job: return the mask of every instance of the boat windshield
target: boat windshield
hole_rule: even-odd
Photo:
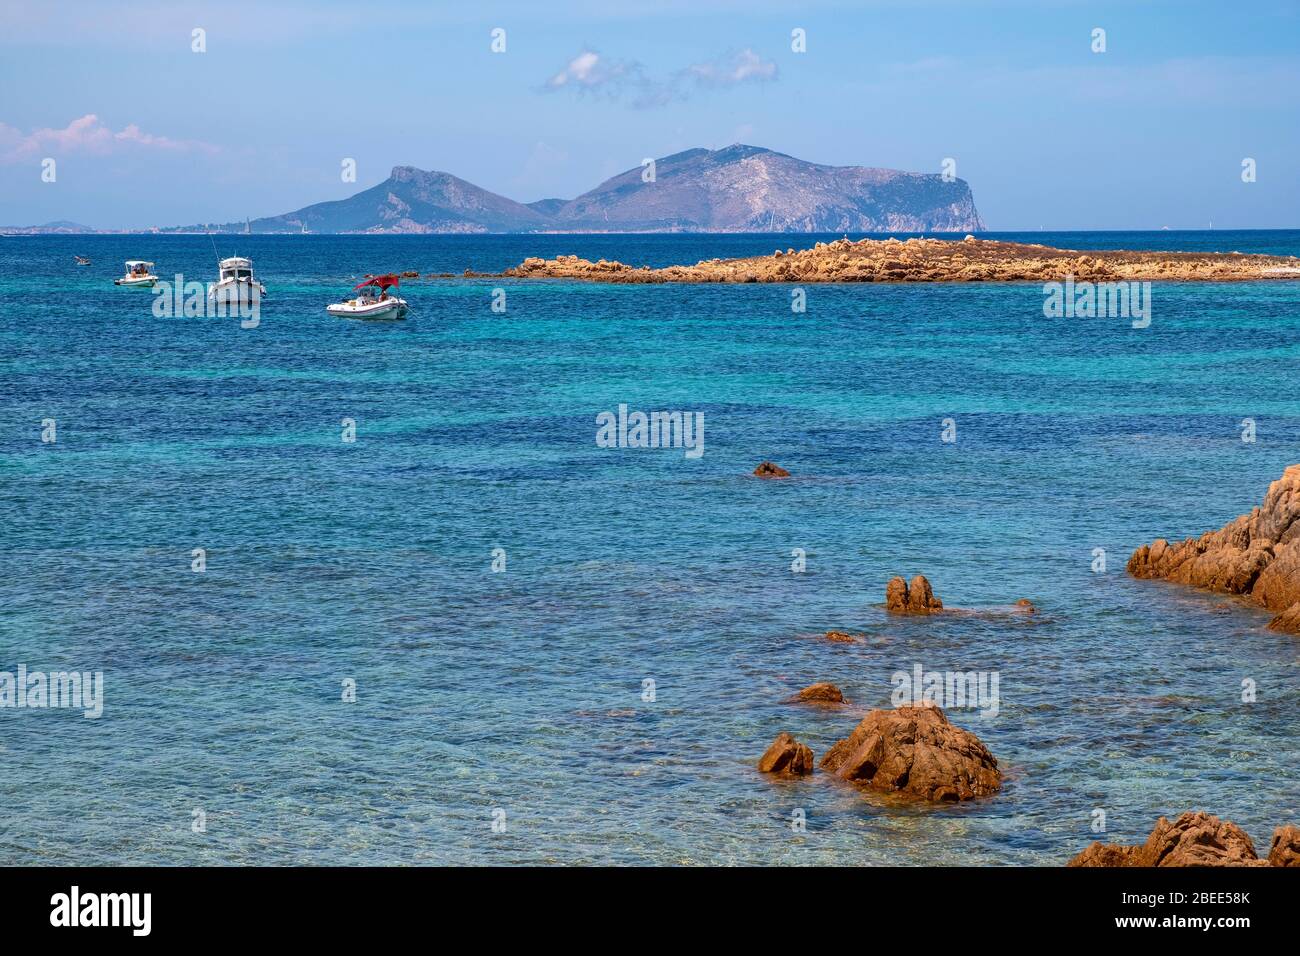
[[[251,279],[251,270],[242,268],[237,269],[222,269],[221,276],[222,280],[229,279]]]

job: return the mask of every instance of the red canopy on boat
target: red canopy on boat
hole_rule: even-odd
[[[391,287],[398,287],[400,281],[398,276],[394,274],[387,274],[389,275],[376,276],[366,280],[356,285],[352,291],[357,292],[364,288],[374,285],[378,286],[381,291]]]

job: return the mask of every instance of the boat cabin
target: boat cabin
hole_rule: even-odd
[[[252,265],[251,260],[239,257],[233,257],[219,261],[220,281],[237,280],[252,280]]]

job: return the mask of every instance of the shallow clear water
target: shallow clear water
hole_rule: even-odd
[[[154,318],[150,294],[111,286],[125,258],[153,258],[161,275],[211,280],[215,259],[206,236],[0,238],[0,670],[103,670],[105,712],[0,709],[0,863],[1061,863],[1093,839],[1093,809],[1105,809],[1110,840],[1141,840],[1159,815],[1200,807],[1236,821],[1260,844],[1300,810],[1297,639],[1265,630],[1270,615],[1205,594],[1125,576],[1127,554],[1153,537],[1198,534],[1252,508],[1286,465],[1300,460],[1300,283],[1156,285],[1150,329],[1119,319],[1046,320],[1038,285],[809,285],[807,314],[791,313],[789,286],[617,286],[465,279],[405,283],[409,321],[364,325],[323,313],[366,270],[488,271],[560,251],[654,265],[808,245],[818,237],[222,237],[220,253],[250,255],[271,296],[254,331],[230,319]],[[1007,775],[1000,796],[960,806],[910,807],[826,779],[774,783],[753,764],[778,731],[790,730],[820,753],[851,729],[862,709],[889,704],[891,674],[917,663],[933,670],[997,670],[1000,714],[949,713],[987,742]],[[704,412],[705,454],[596,447],[595,415],[619,406]],[[1079,248],[1134,247],[1300,253],[1300,232],[1029,234],[1019,238]],[[926,573],[948,606],[991,609],[984,615],[889,621],[879,606],[888,577]],[[781,700],[816,679],[836,681],[856,705],[852,712],[792,708]],[[748,477],[768,457],[795,473],[782,483]],[[867,634],[862,644],[834,645],[817,636],[831,627]],[[1031,620],[996,611],[1023,596],[1041,609]],[[191,549],[207,549],[207,572],[190,571]],[[57,443],[39,441],[44,418],[57,419]],[[357,442],[341,442],[341,418],[357,420]],[[807,549],[807,573],[791,573],[793,548]],[[1240,440],[1245,417],[1257,420],[1258,442]],[[1107,573],[1090,571],[1096,547],[1107,549]],[[506,313],[490,311],[495,287],[507,290]],[[957,421],[957,443],[939,441],[947,417]],[[1257,702],[1240,702],[1244,678],[1257,683]],[[508,553],[505,573],[490,570],[495,547]],[[806,812],[807,833],[790,829],[794,809]],[[344,680],[356,680],[357,702],[342,702]]]

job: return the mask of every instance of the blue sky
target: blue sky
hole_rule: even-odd
[[[273,215],[375,185],[399,163],[444,170],[520,201],[575,195],[650,156],[744,141],[817,162],[938,172],[945,157],[953,157],[990,229],[1232,228],[1300,228],[1300,3],[1295,0],[1070,2],[1049,0],[782,3],[662,0],[478,3],[420,2],[0,2],[0,223],[20,225],[65,218],[100,227],[144,227]],[[341,181],[342,159],[357,160],[356,184]],[[1256,160],[1257,182],[1242,183],[1241,162]],[[44,158],[57,160],[56,182],[40,180]],[[1092,53],[1092,30],[1106,30],[1106,53]],[[806,53],[790,50],[794,28],[806,30]],[[194,28],[206,30],[206,53],[191,52]],[[492,53],[492,29],[505,29],[506,52]]]

